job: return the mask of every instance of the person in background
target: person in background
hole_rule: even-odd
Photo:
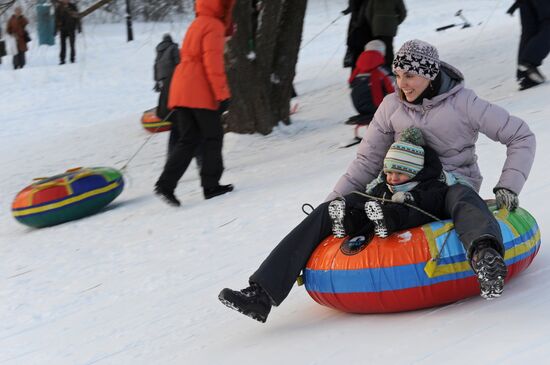
[[[22,7],[18,6],[14,8],[14,13],[8,21],[7,32],[12,38],[13,58],[13,69],[20,69],[24,67],[26,63],[25,53],[28,50],[27,43],[30,42],[30,38],[26,29],[28,22],[27,18],[22,15]]]
[[[156,56],[154,66],[154,79],[155,83],[154,90],[159,93],[158,105],[157,106],[156,115],[163,120],[168,117],[168,118],[173,124],[174,119],[171,114],[169,117],[168,100],[168,95],[170,88],[171,79],[175,68],[180,62],[180,58],[178,45],[174,43],[170,34],[165,34],[161,42],[156,47]],[[171,128],[168,146],[168,154],[173,149],[179,136],[177,132],[178,128]]]
[[[518,7],[520,11],[521,29],[521,34],[518,55],[518,64],[516,73],[516,77],[521,91],[540,84],[546,80],[545,76],[540,72],[538,68],[550,52],[550,1],[546,0],[516,0],[512,6],[508,9],[507,13],[512,15]]]
[[[0,65],[2,62],[2,57],[6,55],[6,45],[5,41],[2,36],[2,29],[0,26]]]
[[[175,68],[170,87],[168,107],[175,110],[175,122],[172,128],[178,128],[179,137],[174,148],[169,155],[163,171],[155,185],[155,193],[170,205],[177,206],[181,204],[174,194],[176,186],[188,167],[198,145],[202,142],[202,154],[203,158],[200,176],[204,198],[209,199],[233,190],[233,184],[221,185],[219,181],[224,170],[222,154],[223,136],[224,132],[220,116],[228,109],[231,96],[225,72],[224,59],[225,37],[231,22],[227,20],[233,10],[234,0],[199,0],[195,2],[196,17],[189,27],[183,41],[180,53],[181,62]]]
[[[363,51],[365,46],[372,38],[372,34],[369,23],[366,20],[364,16],[364,10],[370,0],[349,0],[347,8],[341,12],[345,15],[350,14],[350,17],[346,41],[347,48],[343,63],[344,69],[349,67],[353,69],[356,65],[356,62],[359,56]]]
[[[68,0],[59,0],[55,10],[55,24],[54,37],[59,31],[60,37],[60,65],[65,64],[66,52],[66,45],[67,39],[69,40],[70,52],[70,62],[74,63],[76,59],[75,40],[76,36],[76,32],[81,33],[82,29],[79,14],[76,5]]]
[[[386,46],[385,64],[390,70],[394,59],[393,44],[393,39],[397,33],[398,27],[405,19],[407,15],[406,7],[403,0],[368,0],[368,2],[363,8],[363,16],[369,24],[372,35],[372,39],[378,39],[384,42]]]

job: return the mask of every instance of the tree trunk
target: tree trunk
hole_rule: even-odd
[[[269,134],[279,122],[290,124],[289,114],[291,93],[300,44],[307,0],[269,0],[259,1],[260,9],[255,14],[251,0],[238,0],[234,10],[234,21],[237,26],[237,30],[229,43],[226,55],[226,66],[232,97],[231,108],[225,121],[229,131],[240,133],[254,133]]]
[[[113,0],[100,0],[79,13],[79,16],[82,18],[88,15],[94,11],[98,9],[104,5],[108,3]]]

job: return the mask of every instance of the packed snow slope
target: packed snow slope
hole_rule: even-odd
[[[300,209],[303,202],[321,203],[354,156],[355,148],[339,149],[338,144],[352,136],[352,128],[342,122],[354,113],[346,81],[350,70],[341,68],[348,17],[342,17],[327,27],[347,4],[345,0],[309,0],[296,83],[300,107],[290,126],[280,126],[270,136],[226,134],[224,148],[225,172],[221,183],[235,183],[235,192],[205,202],[194,163],[176,189],[183,206],[175,210],[153,196],[152,188],[164,164],[168,133],[151,136],[140,127],[141,112],[155,105],[157,96],[151,89],[154,48],[167,30],[179,41],[190,19],[170,24],[135,24],[136,41],[125,43],[125,24],[103,25],[84,24],[84,33],[78,37],[77,63],[58,66],[58,47],[30,45],[27,68],[14,72],[7,57],[0,67],[0,172],[0,364],[452,364],[515,364],[547,362],[550,354],[550,259],[545,243],[530,268],[506,285],[503,297],[489,302],[478,297],[441,307],[398,314],[374,315],[350,315],[323,307],[312,301],[302,287],[296,287],[280,307],[274,308],[266,324],[260,324],[218,303],[217,294],[224,287],[240,288],[277,242],[305,216]],[[520,29],[518,14],[512,18],[505,14],[509,2],[489,0],[407,0],[408,15],[395,40],[396,49],[409,38],[421,38],[438,46],[441,58],[464,71],[467,86],[525,120],[538,137],[538,152],[531,175],[520,197],[521,205],[537,218],[544,241],[550,191],[548,162],[550,133],[549,83],[518,93],[514,78],[516,55]],[[146,141],[145,145],[125,170],[126,189],[107,209],[91,217],[40,230],[22,226],[11,217],[10,208],[14,195],[36,177],[53,175],[77,166],[106,166],[121,168]],[[481,194],[490,199],[505,157],[504,147],[483,137],[478,142],[479,161],[485,179]],[[435,32],[436,27],[461,21],[453,14],[461,8],[473,27]],[[548,61],[540,70],[550,76]]]

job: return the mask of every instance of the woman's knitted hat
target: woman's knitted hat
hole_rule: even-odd
[[[421,130],[415,127],[410,127],[405,130],[402,133],[399,141],[393,143],[389,149],[384,160],[383,167],[384,173],[390,172],[398,172],[406,175],[412,178],[424,167],[424,150],[421,146],[425,144]]]
[[[437,49],[432,45],[426,42],[415,39],[404,43],[395,56],[392,65],[392,69],[394,73],[397,70],[408,72],[425,78],[433,81],[439,73],[441,63],[439,57]]]

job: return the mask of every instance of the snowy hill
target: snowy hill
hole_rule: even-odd
[[[475,297],[447,306],[398,314],[376,315],[349,315],[317,305],[300,286],[295,288],[282,306],[275,308],[264,326],[222,306],[216,296],[223,287],[240,288],[278,241],[302,218],[301,203],[321,203],[354,156],[354,149],[338,149],[338,143],[352,136],[352,129],[341,122],[354,113],[346,82],[349,70],[341,68],[348,18],[342,17],[301,50],[296,85],[300,107],[290,126],[279,127],[270,136],[226,134],[224,146],[225,172],[221,182],[235,184],[236,192],[205,202],[196,170],[192,164],[175,192],[183,203],[180,209],[170,208],[151,194],[164,162],[168,134],[154,135],[125,170],[126,188],[119,198],[98,215],[38,231],[19,224],[11,217],[10,208],[14,195],[36,177],[54,175],[76,166],[107,166],[121,168],[149,137],[139,124],[142,111],[155,105],[157,96],[151,89],[154,47],[167,30],[180,40],[190,19],[178,24],[136,24],[136,42],[125,43],[124,25],[85,25],[83,35],[77,39],[77,63],[58,67],[57,47],[31,45],[26,69],[13,71],[7,57],[0,66],[1,155],[0,208],[0,364],[463,364],[504,364],[545,363],[550,353],[550,260],[544,241],[550,189],[547,166],[550,108],[548,101],[550,83],[518,93],[515,81],[515,62],[520,29],[518,14],[513,19],[504,13],[510,4],[491,0],[407,0],[408,14],[394,43],[396,50],[406,39],[421,38],[438,46],[441,58],[465,72],[466,86],[527,121],[539,141],[536,160],[530,177],[520,197],[521,205],[536,217],[544,237],[541,250],[530,268],[506,285],[504,296],[491,302]],[[346,0],[309,0],[303,43],[316,36],[346,8]],[[505,148],[482,137],[477,144],[481,170],[485,177],[481,195],[490,198],[505,157]],[[459,21],[453,14],[460,8],[474,27],[434,33],[436,27]],[[540,70],[550,76],[549,60]]]

